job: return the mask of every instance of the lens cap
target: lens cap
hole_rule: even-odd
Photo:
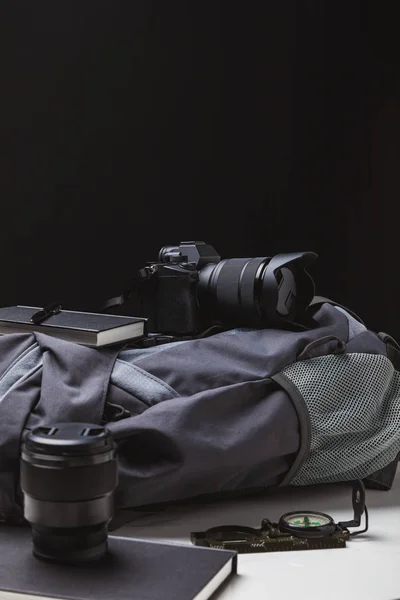
[[[59,423],[49,426],[41,426],[28,433],[24,441],[24,450],[28,453],[32,452],[39,454],[59,456],[68,456],[91,455],[109,451],[113,449],[113,441],[108,431],[103,427],[86,423],[67,422],[65,423]]]

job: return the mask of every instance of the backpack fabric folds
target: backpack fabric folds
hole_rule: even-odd
[[[21,438],[24,432],[37,426],[63,421],[76,421],[107,424],[118,447],[119,483],[116,495],[117,506],[124,508],[174,501],[206,494],[231,493],[280,485],[304,485],[372,477],[379,481],[379,474],[396,462],[400,449],[400,377],[396,344],[389,336],[374,333],[343,308],[323,301],[309,308],[313,325],[306,329],[235,329],[204,338],[145,348],[89,348],[41,334],[13,334],[0,337],[0,521],[18,520],[23,512],[19,485],[19,458]]]

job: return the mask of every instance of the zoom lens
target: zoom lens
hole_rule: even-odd
[[[274,322],[281,320],[295,320],[297,316],[304,312],[314,295],[314,282],[306,270],[307,266],[316,260],[317,255],[311,252],[291,254],[279,254],[273,257],[243,258],[225,259],[216,264],[208,264],[200,271],[198,287],[198,300],[201,308],[210,320],[218,319],[223,322],[242,326],[259,327],[269,321]]]
[[[113,515],[113,493],[118,483],[115,446],[110,433],[106,428],[97,425],[81,423],[58,423],[45,427],[39,427],[28,433],[23,442],[21,460],[21,486],[24,497],[24,517],[32,526],[33,552],[35,556],[49,561],[65,563],[79,563],[94,560],[103,556],[107,551],[108,524]]]

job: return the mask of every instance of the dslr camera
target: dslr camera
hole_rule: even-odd
[[[272,257],[236,258],[222,260],[214,247],[203,241],[187,241],[175,246],[163,246],[159,252],[157,261],[149,262],[139,271],[137,289],[141,300],[143,316],[149,318],[148,331],[157,333],[194,336],[214,326],[263,328],[284,321],[293,323],[300,320],[314,295],[314,283],[307,271],[308,266],[316,260],[317,256],[314,252],[279,254]]]

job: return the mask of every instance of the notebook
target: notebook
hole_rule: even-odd
[[[30,323],[31,317],[41,309],[37,307],[21,306],[0,307],[0,334],[39,332],[79,344],[96,347],[101,347],[131,341],[145,336],[146,319],[135,317],[85,312],[62,310],[56,314],[52,314],[39,324]]]
[[[31,550],[31,528],[0,526],[0,599],[27,600],[46,598],[77,600],[208,600],[217,589],[236,572],[236,552],[192,546],[179,545],[119,537],[109,536],[109,553],[105,558],[86,565],[57,565],[44,562],[34,557]]]

